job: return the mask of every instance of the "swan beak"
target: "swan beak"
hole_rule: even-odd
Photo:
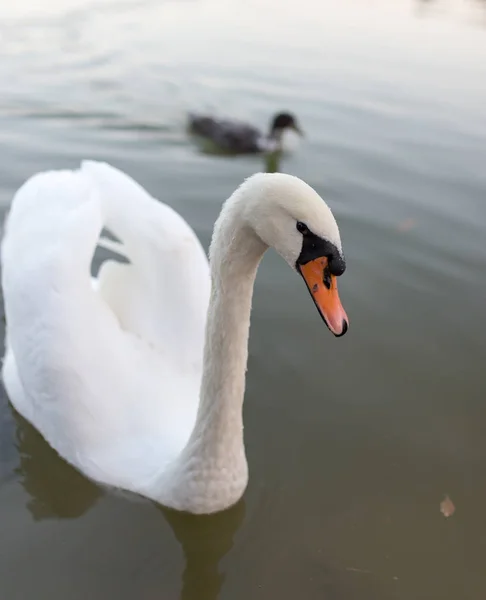
[[[331,274],[329,269],[327,257],[320,257],[305,264],[299,266],[299,270],[316,305],[320,314],[330,331],[337,337],[341,337],[347,332],[349,324],[348,318],[339,298],[337,283],[337,277]]]

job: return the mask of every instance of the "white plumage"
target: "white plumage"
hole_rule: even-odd
[[[6,223],[2,249],[2,281],[7,327],[7,347],[3,370],[5,386],[15,408],[36,427],[59,454],[93,480],[142,494],[173,508],[195,512],[214,512],[235,503],[246,488],[247,474],[241,419],[252,287],[258,263],[268,244],[274,245],[291,264],[297,259],[301,243],[291,211],[304,213],[320,231],[340,247],[339,233],[331,212],[314,191],[300,180],[286,175],[259,174],[246,181],[226,203],[216,225],[211,252],[213,291],[209,307],[211,283],[207,258],[193,230],[174,210],[154,199],[128,176],[107,164],[86,161],[78,171],[56,171],[37,174],[26,182],[15,195]],[[90,274],[91,262],[103,227],[112,232],[121,243],[100,242],[126,256],[130,264],[107,260],[93,283]],[[258,231],[263,227],[271,232],[268,240]],[[206,324],[206,349],[203,353]]]

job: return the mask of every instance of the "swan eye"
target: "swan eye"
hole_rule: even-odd
[[[298,231],[304,235],[309,233],[309,230],[307,226],[302,222],[297,222],[296,227]]]

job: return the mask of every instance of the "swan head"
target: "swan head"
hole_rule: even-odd
[[[333,334],[338,337],[344,335],[348,329],[349,322],[338,293],[337,278],[344,273],[346,266],[338,226],[330,208],[315,190],[299,178],[281,173],[259,173],[247,179],[240,189],[244,193],[246,221],[265,245],[274,248],[286,261],[295,270],[301,275],[322,318]]]

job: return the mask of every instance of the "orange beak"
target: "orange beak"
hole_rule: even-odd
[[[308,289],[324,321],[333,334],[337,337],[344,335],[348,331],[349,322],[345,311],[340,301],[337,286],[337,276],[330,274],[327,257],[320,257],[310,261],[303,265],[299,265],[300,272],[306,283]]]

